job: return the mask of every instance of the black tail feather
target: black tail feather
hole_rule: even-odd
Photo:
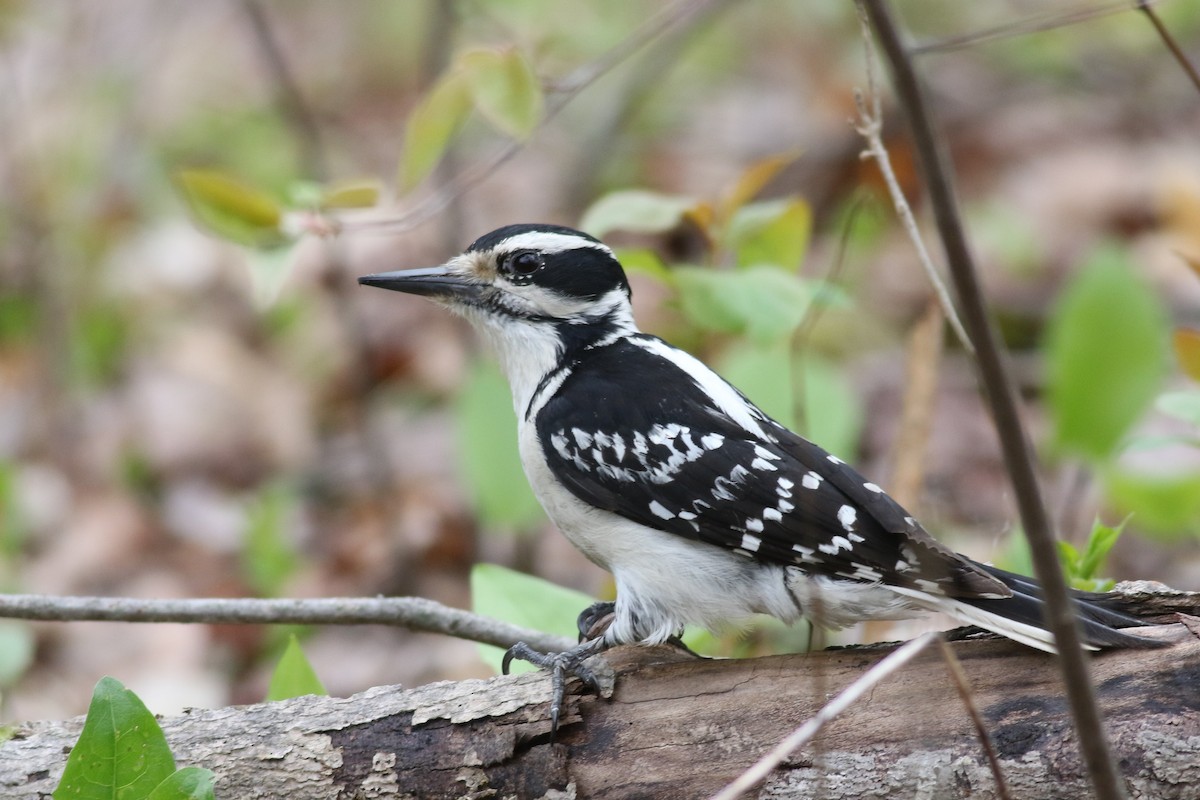
[[[1072,594],[1076,600],[1084,643],[1099,648],[1150,648],[1164,646],[1166,642],[1125,632],[1121,629],[1139,627],[1151,624],[1116,609],[1128,606],[1114,595],[1073,590]],[[1013,597],[1001,599],[977,599],[959,598],[962,602],[1005,618],[1045,629],[1044,614],[1044,594],[1040,584],[1033,579],[980,563],[981,568],[1001,581],[1013,591]]]

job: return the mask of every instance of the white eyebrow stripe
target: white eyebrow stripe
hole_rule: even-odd
[[[577,236],[553,232],[533,231],[517,234],[505,239],[496,246],[496,252],[508,253],[520,250],[533,250],[548,254],[553,254],[581,248],[589,248],[599,250],[611,256],[613,255],[612,250],[604,244]]]

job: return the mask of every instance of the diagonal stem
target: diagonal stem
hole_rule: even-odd
[[[1047,627],[1054,635],[1059,653],[1059,663],[1087,771],[1098,800],[1121,800],[1126,793],[1110,752],[1078,630],[1075,608],[1059,566],[1052,529],[1036,478],[1033,455],[1018,414],[1015,389],[995,333],[989,321],[976,270],[959,214],[950,165],[908,51],[885,0],[862,0],[891,70],[896,94],[908,118],[948,264],[968,332],[975,345],[983,389],[991,410],[1037,573],[1045,594]]]

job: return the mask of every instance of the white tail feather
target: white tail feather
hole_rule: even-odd
[[[1039,650],[1050,653],[1057,653],[1053,635],[1047,630],[1025,623],[1015,621],[949,597],[934,595],[910,588],[891,586],[892,590],[913,600],[922,607],[931,611],[942,612],[966,623],[980,627]],[[1085,645],[1085,649],[1098,650],[1095,646]]]

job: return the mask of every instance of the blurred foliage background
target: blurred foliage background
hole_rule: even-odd
[[[473,581],[480,611],[528,620],[548,608],[569,629],[583,596],[609,597],[612,584],[549,527],[519,474],[508,389],[459,321],[419,299],[355,288],[354,275],[440,262],[492,227],[525,220],[581,225],[622,248],[642,325],[708,359],[768,409],[903,497],[932,532],[969,555],[1027,571],[1011,495],[969,360],[952,337],[919,337],[932,293],[851,124],[854,90],[865,83],[859,26],[849,1],[680,3],[501,0],[328,3],[273,0],[0,3],[0,590],[155,597],[414,594],[469,608]],[[1080,583],[1137,577],[1200,588],[1200,96],[1132,2],[898,2],[946,128],[987,293],[1012,356],[1068,568]],[[290,632],[256,627],[0,623],[0,686],[5,720],[81,714],[99,675],[117,675],[156,712],[260,700]],[[490,673],[471,643],[380,628],[301,630],[307,655],[331,693]],[[925,212],[898,110],[884,105],[887,145],[919,218]],[[718,653],[806,647],[809,632],[768,629],[708,643]],[[1200,4],[1176,0],[1155,7],[1186,53],[1200,56]],[[482,563],[519,570],[572,589],[522,612],[518,579]],[[842,632],[833,641],[911,636],[907,623]],[[311,232],[336,222],[342,235],[324,239]]]

